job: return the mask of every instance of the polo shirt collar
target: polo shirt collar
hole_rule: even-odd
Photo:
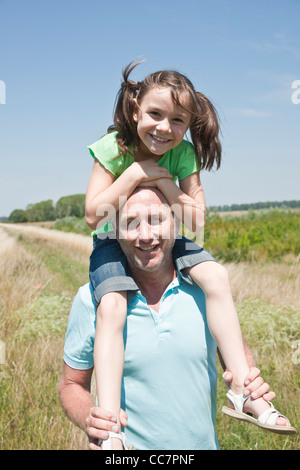
[[[176,271],[177,275],[170,283],[166,288],[163,294],[163,296],[170,290],[174,289],[179,287],[181,283],[186,283],[185,279],[181,276],[180,272]],[[128,305],[137,297],[141,299],[145,299],[140,290],[139,288],[137,291],[128,291]]]

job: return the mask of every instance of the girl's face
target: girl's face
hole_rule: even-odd
[[[164,87],[152,87],[144,96],[139,106],[134,99],[135,107],[133,118],[137,125],[137,132],[141,149],[145,155],[154,156],[160,156],[179,145],[190,125],[191,115],[173,101],[170,88]],[[188,96],[182,95],[181,99],[182,105],[188,108]]]

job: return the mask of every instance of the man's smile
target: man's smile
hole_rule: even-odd
[[[144,252],[152,252],[158,249],[159,245],[160,244],[155,244],[157,245],[140,246],[135,247]]]

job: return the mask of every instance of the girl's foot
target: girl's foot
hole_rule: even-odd
[[[238,395],[229,390],[227,394],[229,400],[229,406],[222,408],[223,413],[240,420],[251,423],[265,430],[281,434],[296,434],[297,432],[295,428],[291,427],[289,420],[275,409],[272,404],[267,402],[262,398],[257,399],[255,400],[250,397],[246,397],[242,394]],[[250,413],[259,417],[257,419],[246,413]]]
[[[249,413],[255,415],[255,416],[259,416],[266,410],[270,409],[270,404],[262,398],[254,399],[250,397],[249,397],[244,404],[243,410],[245,413]],[[281,415],[277,417],[276,424],[278,426],[291,426],[291,425],[287,418]]]

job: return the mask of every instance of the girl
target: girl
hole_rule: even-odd
[[[221,161],[221,145],[219,139],[219,124],[214,107],[204,95],[195,91],[190,80],[176,71],[162,71],[148,75],[141,83],[129,80],[129,75],[139,63],[132,62],[125,69],[121,88],[118,94],[113,124],[104,137],[90,146],[89,150],[94,158],[94,165],[86,195],[86,222],[94,230],[94,247],[90,262],[90,278],[94,291],[94,298],[97,305],[97,320],[94,352],[97,393],[100,406],[119,417],[121,385],[124,357],[123,330],[127,312],[127,293],[138,289],[129,272],[124,255],[117,241],[112,238],[112,227],[108,221],[119,209],[120,197],[128,197],[138,185],[155,186],[162,192],[177,215],[192,232],[203,229],[205,216],[205,199],[199,176],[199,169],[211,170],[215,164],[218,169]],[[259,422],[255,419],[255,424],[277,432],[288,433],[294,432],[288,421],[261,398],[254,401],[250,398],[243,397],[244,380],[249,370],[245,356],[239,322],[232,298],[227,272],[210,254],[192,242],[183,238],[176,241],[173,254],[177,270],[188,280],[187,274],[202,288],[206,297],[207,319],[210,330],[215,339],[228,370],[233,373],[233,381],[229,393],[230,407],[222,409],[225,413],[234,415],[239,419],[248,419],[244,411],[259,415]],[[103,448],[121,449],[125,447],[121,434],[117,433],[103,443]],[[183,139],[189,128],[193,145]],[[179,179],[179,188],[174,182]],[[120,429],[120,422],[115,424]]]

